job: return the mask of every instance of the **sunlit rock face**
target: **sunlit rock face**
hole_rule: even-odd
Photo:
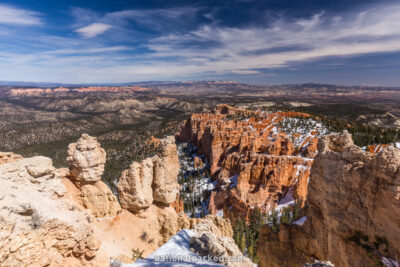
[[[133,162],[129,168],[123,172],[118,184],[118,189],[122,207],[133,212],[138,212],[149,207],[154,203],[168,206],[177,200],[177,195],[179,191],[179,185],[177,182],[177,178],[180,166],[174,137],[172,136],[160,140],[160,152],[156,155],[140,162]]]
[[[112,193],[105,183],[100,180],[103,173],[106,160],[106,153],[99,143],[98,144],[97,139],[86,134],[83,134],[81,138],[75,143],[70,144],[68,148],[68,154],[67,161],[69,165],[69,173],[67,174],[67,178],[72,181],[77,188],[75,199],[85,208],[91,210],[94,216],[99,217],[108,217],[115,216],[121,209],[117,199]]]
[[[212,192],[209,203],[209,210],[213,215],[219,210],[223,210],[224,215],[234,219],[240,216],[247,218],[252,208],[257,207],[264,211],[268,211],[274,208],[284,199],[291,201],[297,199],[302,206],[306,198],[310,171],[314,156],[317,154],[317,147],[318,137],[327,132],[320,123],[313,121],[308,114],[293,112],[275,112],[253,111],[231,107],[227,105],[219,105],[212,113],[192,114],[183,126],[177,136],[179,141],[188,141],[197,147],[200,154],[204,155],[210,165],[211,174],[216,181],[217,187],[216,192]],[[302,120],[308,120],[312,123],[306,127],[292,125]]]
[[[83,184],[86,183],[92,183],[96,182],[100,180],[103,173],[106,160],[106,153],[104,149],[102,149],[96,138],[90,136],[84,133],[81,138],[75,143],[70,144],[68,148],[68,152],[67,163],[68,161],[71,176],[79,183]]]
[[[400,150],[393,147],[388,147],[376,154],[369,153],[354,145],[350,135],[346,131],[339,134],[328,135],[320,140],[318,146],[319,153],[311,169],[310,182],[308,188],[308,200],[306,205],[305,220],[302,225],[282,225],[279,234],[271,231],[268,226],[264,226],[260,234],[260,244],[258,254],[262,266],[295,266],[310,262],[314,259],[329,260],[336,266],[372,266],[378,263],[399,261],[400,255]]]
[[[0,194],[0,266],[104,266],[108,265],[108,259],[103,251],[99,251],[100,241],[93,233],[93,229],[89,222],[94,218],[90,213],[79,210],[74,202],[63,197],[68,193],[62,181],[61,171],[55,169],[50,158],[38,156],[30,158],[16,158],[12,161],[0,165],[0,179],[1,183]]]

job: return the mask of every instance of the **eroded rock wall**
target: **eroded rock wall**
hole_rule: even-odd
[[[268,226],[264,226],[260,234],[260,240],[258,250],[258,255],[261,262],[260,266],[295,266],[310,262],[314,259],[331,261],[335,266],[380,266],[383,258],[396,260],[400,260],[400,150],[393,147],[387,147],[377,154],[371,154],[354,145],[350,134],[346,132],[338,134],[329,135],[321,139],[318,145],[319,154],[316,158],[311,170],[311,175],[308,190],[308,199],[305,211],[306,220],[302,226],[296,225],[287,226],[282,225],[279,234],[271,231]]]

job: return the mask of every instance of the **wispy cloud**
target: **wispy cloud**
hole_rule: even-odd
[[[215,71],[221,73],[239,69],[243,74],[246,69],[254,70],[260,68],[281,68],[289,65],[293,62],[299,62],[334,56],[352,56],[373,53],[400,51],[400,4],[389,7],[377,7],[357,13],[350,13],[341,17],[335,16],[329,16],[323,13],[318,13],[307,19],[301,19],[294,21],[279,19],[271,23],[269,27],[232,28],[207,25],[185,34],[171,34],[152,40],[148,46],[154,52],[151,56],[157,58],[169,57],[168,58],[178,57],[187,70],[200,71]],[[203,49],[197,49],[184,45],[189,42],[194,43],[213,43],[216,45]]]
[[[139,80],[170,79],[189,79],[193,77],[204,77],[228,75],[239,75],[243,77],[257,75],[268,75],[269,70],[279,68],[288,69],[299,63],[331,57],[338,58],[369,54],[400,51],[400,4],[389,6],[376,6],[370,9],[337,14],[318,12],[306,18],[298,19],[278,17],[269,23],[256,26],[229,27],[216,23],[195,23],[198,9],[128,10],[103,14],[76,8],[75,13],[81,15],[76,24],[72,26],[84,38],[48,36],[39,36],[36,41],[29,42],[40,47],[40,52],[23,53],[0,53],[0,79],[18,77],[22,69],[36,80],[46,77],[66,82],[119,82]],[[127,43],[125,38],[134,38],[126,32],[137,30],[132,28],[132,24],[153,29],[156,33],[144,33]],[[97,39],[90,39],[108,31],[112,27],[112,31]],[[189,28],[184,24],[191,24]]]
[[[91,38],[101,34],[105,32],[111,28],[112,26],[108,24],[100,23],[93,23],[89,25],[78,29],[75,31],[77,32],[82,36],[85,38]]]
[[[41,18],[39,13],[30,10],[22,9],[6,5],[0,4],[0,24],[17,25],[38,25],[42,24]]]

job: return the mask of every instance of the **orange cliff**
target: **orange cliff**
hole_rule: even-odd
[[[320,139],[318,145],[319,152],[312,167],[306,205],[301,218],[292,224],[280,224],[279,232],[275,232],[266,224],[261,229],[257,254],[261,267],[296,266],[301,266],[316,259],[332,262],[336,266],[348,267],[359,266],[399,266],[400,248],[400,150],[392,146],[388,146],[377,153],[371,153],[363,150],[354,144],[351,135],[346,131],[325,136]]]
[[[282,131],[279,123],[287,118],[311,118],[309,114],[294,112],[276,112],[254,111],[232,107],[227,105],[219,105],[213,113],[192,114],[183,126],[177,136],[179,141],[188,141],[197,147],[200,154],[204,155],[208,160],[212,177],[217,181],[217,189],[211,193],[209,210],[213,215],[219,210],[224,210],[224,216],[233,219],[238,216],[247,217],[252,208],[258,207],[265,212],[275,208],[279,202],[297,199],[303,204],[307,195],[307,187],[309,176],[309,171],[313,162],[313,157],[317,154],[318,130],[312,129],[308,134],[289,134]]]

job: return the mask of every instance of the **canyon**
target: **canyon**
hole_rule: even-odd
[[[396,266],[400,257],[400,150],[397,143],[369,145],[361,148],[354,144],[352,137],[348,131],[334,132],[323,118],[303,112],[256,108],[247,109],[219,103],[213,109],[194,106],[202,113],[192,113],[177,127],[169,128],[175,135],[152,136],[150,130],[142,140],[138,157],[127,157],[128,164],[124,164],[111,180],[103,179],[111,155],[118,156],[117,150],[107,150],[100,144],[104,136],[98,138],[84,134],[65,147],[65,168],[56,166],[50,158],[42,156],[25,157],[13,152],[0,152],[0,177],[2,184],[0,191],[0,265],[9,266],[108,266],[112,264],[129,264],[123,266],[149,266],[159,257],[170,254],[195,257],[210,256],[217,258],[214,262],[206,261],[205,265],[254,266],[248,257],[249,247],[241,248],[235,236],[239,218],[251,226],[255,211],[259,212],[261,223],[257,241],[256,253],[259,266]],[[194,196],[201,209],[188,210],[188,196]],[[175,106],[176,100],[158,98],[150,103]],[[106,136],[115,140],[115,147],[121,138],[127,138],[125,133]],[[233,256],[242,257],[240,263],[225,260]]]
[[[119,183],[121,205],[109,188],[100,180],[103,173],[107,154],[94,137],[85,134],[77,142],[68,145],[68,168],[55,169],[51,159],[41,156],[26,158],[10,153],[1,153],[0,176],[2,183],[0,203],[1,234],[0,239],[0,265],[5,266],[109,266],[111,261],[132,263],[132,251],[140,249],[141,255],[146,256],[165,243],[181,229],[193,229],[193,240],[205,254],[204,236],[220,240],[220,244],[214,252],[215,256],[243,256],[232,240],[232,229],[228,220],[209,215],[203,219],[189,219],[182,213],[178,213],[172,204],[178,198],[179,186],[176,179],[179,168],[178,157],[174,137],[170,136],[160,141],[160,153],[141,162],[133,162],[130,168],[124,171]],[[136,166],[146,166],[150,162],[153,169],[149,172],[144,171]],[[248,259],[247,267],[253,265]],[[142,183],[150,180],[149,184]]]
[[[314,157],[317,153],[317,147],[318,137],[327,131],[321,124],[311,119],[308,114],[292,112],[265,112],[253,111],[222,105],[218,105],[214,113],[192,114],[177,136],[177,140],[188,141],[197,147],[200,154],[205,156],[210,166],[211,175],[216,182],[217,188],[212,192],[209,207],[209,211],[213,214],[222,209],[225,216],[233,220],[239,216],[248,218],[252,209],[257,206],[262,212],[267,212],[280,205],[285,205],[297,199],[301,207],[306,199],[310,170]],[[292,123],[294,130],[285,132],[280,129],[286,123]],[[294,127],[300,120],[305,120],[304,129]]]

